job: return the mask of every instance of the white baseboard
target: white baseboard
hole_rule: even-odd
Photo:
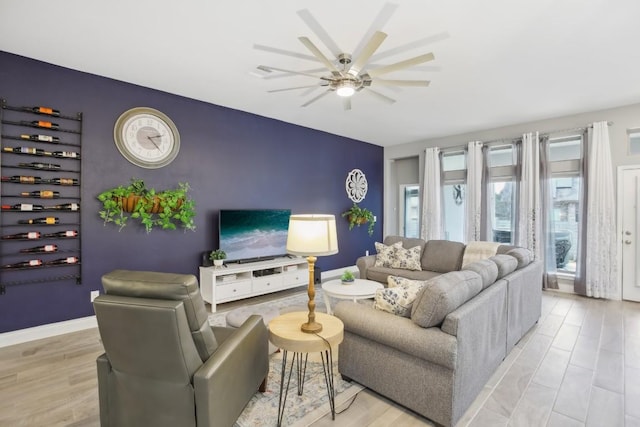
[[[41,339],[63,334],[97,327],[97,323],[95,315],[87,317],[38,326],[4,333],[0,333],[0,348],[39,339]]]
[[[321,279],[323,282],[328,280],[337,279],[343,274],[345,270],[349,270],[355,274],[359,276],[359,271],[355,265],[349,266],[338,269],[330,270],[321,272]]]

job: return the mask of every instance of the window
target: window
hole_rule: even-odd
[[[575,275],[576,269],[577,254],[580,236],[579,232],[581,219],[580,214],[581,191],[582,181],[581,175],[582,141],[582,136],[573,136],[549,140],[549,156],[551,175],[551,194],[553,210],[551,214],[551,226],[554,244],[557,271]]]
[[[420,237],[419,232],[419,185],[401,185],[401,193],[404,201],[401,204],[402,209],[401,216],[402,220],[404,237],[413,237],[418,238]]]
[[[629,155],[640,155],[640,128],[636,129],[628,129],[629,149]]]
[[[487,240],[504,243],[513,244],[515,239],[516,187],[515,167],[516,163],[516,151],[513,144],[490,146],[487,157],[488,176],[487,191],[487,208],[488,216],[487,225],[489,229],[487,233]]]
[[[443,214],[443,222],[445,234],[444,239],[463,242],[465,238],[464,234],[465,214],[466,206],[465,202],[466,182],[466,156],[464,151],[456,151],[458,152],[443,153],[441,163],[441,167],[443,178],[442,182],[443,200],[442,206]]]

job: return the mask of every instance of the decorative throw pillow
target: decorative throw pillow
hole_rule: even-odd
[[[376,309],[388,312],[397,315],[405,317],[410,317],[413,303],[419,292],[425,284],[425,281],[413,280],[395,276],[388,276],[388,288],[380,289],[376,291],[373,307]]]
[[[392,263],[391,268],[397,268],[418,271],[422,271],[421,264],[421,246],[416,246],[409,249],[405,249],[402,247],[397,247],[395,254],[395,258]]]
[[[378,267],[382,267],[391,268],[394,261],[395,257],[396,250],[402,246],[402,242],[397,242],[392,245],[385,245],[378,242],[374,242],[377,254],[374,266]]]

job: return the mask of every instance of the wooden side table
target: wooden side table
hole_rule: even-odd
[[[308,353],[317,352],[321,354],[324,376],[331,409],[332,419],[335,419],[335,391],[334,384],[332,348],[342,342],[343,338],[344,325],[340,319],[323,313],[315,312],[316,320],[322,324],[322,331],[318,333],[305,333],[300,330],[300,326],[308,320],[308,312],[291,312],[279,316],[269,322],[270,341],[282,350],[282,364],[278,418],[277,426],[281,425],[294,364],[297,368],[297,376],[298,394],[302,395],[305,377]],[[294,352],[287,380],[286,389],[284,387],[288,352]]]

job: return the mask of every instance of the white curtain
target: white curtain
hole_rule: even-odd
[[[595,122],[593,128],[588,146],[589,154],[587,177],[587,204],[586,231],[583,235],[586,239],[586,255],[585,272],[586,292],[587,296],[599,298],[612,298],[618,296],[617,275],[616,217],[615,211],[614,184],[607,122]]]
[[[424,187],[423,196],[421,237],[426,240],[442,239],[441,198],[441,184],[440,151],[436,146],[435,148],[427,148],[425,153],[424,172]]]
[[[482,193],[483,159],[482,148],[483,144],[479,141],[468,142],[467,163],[467,188],[465,236],[467,242],[476,241],[481,240]]]
[[[524,134],[521,147],[521,173],[519,179],[519,204],[517,225],[517,231],[515,244],[522,247],[528,248],[531,252],[535,259],[540,259],[542,254],[541,241],[541,237],[540,174],[540,160],[539,137],[537,131],[535,134],[531,133]]]

